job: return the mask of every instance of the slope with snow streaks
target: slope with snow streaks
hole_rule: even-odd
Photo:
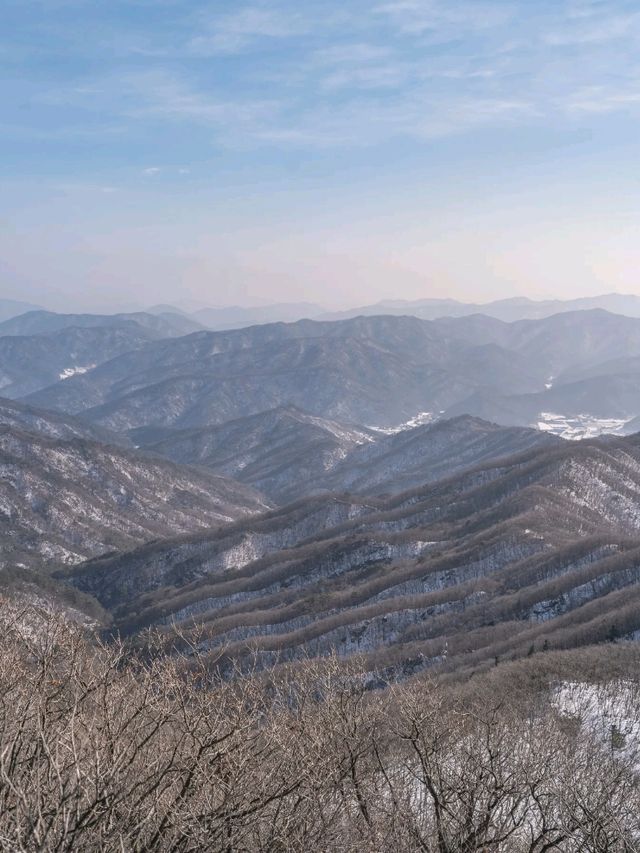
[[[387,436],[356,448],[334,467],[319,483],[322,488],[348,490],[363,493],[397,492],[459,473],[468,468],[539,447],[555,447],[561,444],[559,440],[532,429],[500,427],[476,418],[461,416],[454,419],[428,424]]]
[[[153,538],[206,528],[268,508],[266,500],[252,489],[228,479],[83,438],[61,440],[7,426],[0,426],[0,540],[2,547],[0,567],[35,567],[76,562],[107,551],[132,547]]]
[[[640,628],[640,540],[637,519],[626,511],[626,498],[640,492],[640,446],[637,440],[621,439],[616,442],[539,447],[385,499],[316,497],[208,534],[154,543],[128,553],[91,561],[75,568],[68,579],[80,591],[94,595],[110,610],[120,631],[133,632],[147,625],[166,625],[177,619],[187,632],[194,621],[205,623],[201,641],[210,647],[225,645],[233,656],[256,647],[265,663],[331,653],[367,655],[372,667],[404,672],[434,664],[452,666],[482,665],[506,655],[526,655],[529,650],[606,640],[614,629],[623,637]],[[592,491],[580,498],[587,476],[593,480]]]
[[[258,489],[280,503],[317,491],[319,481],[357,446],[375,441],[378,436],[370,430],[318,417],[290,405],[216,426],[184,430],[160,429],[143,429],[131,431],[132,440],[148,450],[177,462],[202,465],[221,474],[235,478]]]

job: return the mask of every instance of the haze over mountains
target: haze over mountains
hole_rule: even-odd
[[[566,300],[535,300],[524,297],[514,297],[482,303],[466,303],[455,299],[385,300],[373,304],[353,307],[339,311],[329,311],[320,305],[312,303],[287,303],[249,307],[238,306],[215,308],[201,308],[192,312],[181,312],[212,330],[223,330],[273,322],[294,322],[301,319],[332,320],[347,319],[359,316],[388,315],[410,315],[425,319],[465,316],[479,313],[509,322],[524,319],[539,319],[559,313],[599,308],[614,313],[640,318],[640,296],[613,293],[597,296]],[[167,312],[181,310],[169,305],[148,309],[155,313],[158,309]]]
[[[25,395],[29,376],[7,382],[5,393],[35,405],[79,415],[92,423],[121,432],[145,427],[204,428],[290,404],[317,416],[370,427],[394,427],[425,411],[434,417],[470,414],[506,425],[554,427],[550,414],[566,418],[617,419],[619,428],[639,414],[640,320],[595,309],[509,323],[480,315],[430,321],[400,316],[359,317],[341,321],[300,321],[289,324],[270,324],[223,332],[203,331],[141,343],[138,330],[132,350],[112,358],[100,350],[93,368],[69,366],[66,377]],[[36,349],[39,364],[44,335],[20,345]],[[73,341],[71,330],[62,337]],[[12,338],[0,339],[15,346]]]
[[[29,577],[94,601],[105,626],[129,633],[178,620],[188,633],[195,619],[205,621],[207,648],[223,644],[240,656],[256,645],[265,663],[313,654],[364,652],[396,678],[431,666],[470,667],[537,647],[600,641],[610,635],[635,637],[640,523],[640,425],[640,318],[602,309],[604,303],[633,313],[635,297],[604,297],[561,306],[516,300],[481,307],[425,302],[410,311],[433,312],[434,319],[393,312],[333,320],[303,319],[215,330],[167,306],[132,314],[94,315],[30,311],[0,322],[0,533],[5,584]],[[614,432],[579,443],[563,439]]]
[[[26,302],[10,299],[0,298],[0,322],[4,321],[32,310],[39,310],[38,306]]]
[[[196,328],[204,327],[213,330],[225,330],[276,322],[294,322],[301,319],[334,320],[376,315],[409,315],[427,319],[463,316],[479,313],[509,322],[522,319],[539,319],[559,313],[598,308],[614,313],[640,318],[640,297],[632,294],[612,293],[566,300],[553,299],[536,300],[525,297],[513,297],[488,302],[468,303],[448,298],[430,298],[415,300],[385,300],[372,304],[331,311],[319,304],[306,302],[243,306],[201,307],[159,304],[125,314],[89,314],[75,315],[86,320],[90,318],[124,317],[139,318],[145,315],[181,318],[186,327],[189,322]],[[46,315],[55,313],[24,302],[4,299],[0,301],[0,323],[28,312]]]

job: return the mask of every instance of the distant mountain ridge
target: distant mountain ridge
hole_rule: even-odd
[[[247,307],[236,306],[203,308],[192,312],[189,316],[204,326],[213,330],[226,330],[276,322],[294,322],[301,319],[313,319],[319,317],[326,312],[321,306],[311,303],[280,303],[271,305]]]
[[[48,334],[70,328],[87,328],[129,326],[134,323],[143,330],[150,339],[179,336],[200,330],[204,327],[194,320],[176,313],[162,313],[154,314],[143,312],[112,314],[65,314],[42,310],[31,310],[0,323],[0,336],[11,335],[35,335]]]
[[[200,330],[200,326],[191,320],[177,315],[125,314],[118,315],[62,314],[44,311],[32,311],[0,323],[0,393],[12,398],[20,397],[80,373],[85,373],[117,355],[136,350],[153,340],[178,337]]]
[[[437,319],[445,317],[458,317],[480,314],[507,322],[513,322],[524,319],[542,319],[560,313],[597,309],[637,318],[640,317],[640,296],[613,293],[597,296],[563,300],[536,300],[525,297],[512,297],[484,303],[467,303],[452,299],[384,300],[377,303],[338,312],[326,312],[317,319],[344,319],[362,315],[367,316],[380,314],[409,315],[427,319]]]
[[[111,360],[115,356],[141,348],[149,342],[149,335],[136,323],[129,322],[110,326],[65,328],[49,333],[29,335],[8,335],[0,337],[0,393],[11,398],[21,397],[77,375],[87,373],[103,362]]]
[[[543,413],[590,414],[597,419],[610,411],[624,420],[639,415],[640,320],[593,309],[510,323],[481,315],[430,321],[404,316],[359,317],[340,321],[300,321],[290,324],[279,323],[223,332],[197,332],[187,336],[154,341],[25,397],[30,404],[80,415],[98,425],[121,432],[144,427],[204,428],[289,405],[328,420],[379,427],[393,427],[425,411],[436,417],[469,414],[504,425],[535,426]],[[623,379],[595,377],[581,386],[572,380],[578,371],[596,370],[599,364],[625,365],[627,359],[635,359]]]
[[[640,297],[632,294],[612,293],[573,299],[533,299],[525,297],[514,297],[485,302],[469,302],[448,298],[425,298],[412,300],[386,299],[373,304],[367,304],[346,309],[330,311],[315,303],[278,303],[261,306],[229,306],[200,308],[194,311],[185,311],[170,305],[154,306],[148,310],[153,314],[160,310],[184,314],[213,330],[224,330],[275,322],[295,322],[302,319],[331,320],[350,319],[358,316],[393,315],[408,315],[430,320],[445,317],[459,317],[474,314],[482,314],[509,322],[525,319],[540,319],[559,313],[598,308],[611,312],[633,317],[640,317]]]
[[[4,299],[0,299],[0,322],[3,322],[12,318],[13,317],[23,314],[29,311],[42,310],[39,306],[30,303],[17,300],[2,298]]]

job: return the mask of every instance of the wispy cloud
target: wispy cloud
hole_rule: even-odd
[[[186,16],[182,2],[165,2],[154,9],[159,22],[155,29],[142,26],[127,28],[119,51],[101,55],[101,72],[86,72],[86,44],[82,49],[79,73],[45,88],[40,77],[25,91],[0,87],[0,97],[30,105],[32,115],[43,115],[40,126],[26,127],[26,132],[82,138],[83,121],[88,140],[112,126],[122,136],[157,132],[158,125],[206,128],[202,144],[242,147],[247,145],[316,147],[373,145],[398,137],[421,140],[533,122],[580,121],[608,112],[639,113],[640,17],[635,0],[567,0],[562,2],[517,0],[374,0],[310,0],[306,2],[254,0],[222,13],[225,3],[199,5]],[[109,44],[117,38],[117,23],[109,21]],[[143,170],[147,177],[160,174],[154,165]],[[24,122],[24,108],[13,116]],[[71,48],[82,41],[76,32]],[[85,3],[73,15],[93,6]]]
[[[374,7],[374,13],[385,17],[405,35],[428,35],[444,39],[453,37],[457,39],[465,32],[490,29],[507,22],[516,12],[516,5],[512,3],[492,3],[481,0],[450,2],[446,0],[391,0]]]
[[[418,140],[431,140],[489,126],[507,126],[514,122],[536,118],[535,108],[525,101],[493,99],[476,100],[463,97],[447,99],[431,97],[426,90],[395,101],[356,100],[339,109],[326,107],[311,111],[293,121],[255,130],[257,140],[286,145],[301,145],[315,147],[353,146],[367,147],[395,137]]]
[[[308,22],[301,12],[280,12],[264,5],[242,8],[230,14],[222,15],[203,22],[200,26],[201,31],[190,40],[189,49],[196,54],[233,54],[248,50],[263,40],[280,40],[298,36],[308,30]]]
[[[596,19],[593,13],[588,16],[570,16],[566,21],[569,25],[560,30],[556,30],[546,34],[544,38],[547,44],[554,46],[561,47],[576,45],[589,45],[630,38],[636,39],[640,37],[640,13],[623,15],[600,16]]]
[[[637,110],[640,106],[640,78],[635,83],[623,90],[617,88],[602,86],[592,86],[577,91],[568,98],[566,105],[570,112],[576,114],[601,114],[625,111],[631,108]]]
[[[190,121],[204,125],[223,127],[236,132],[244,128],[249,129],[257,124],[268,120],[277,113],[281,102],[269,99],[256,99],[249,97],[230,98],[197,88],[181,77],[160,70],[161,72],[129,74],[122,81],[130,95],[129,115],[139,118],[152,117],[183,121]]]

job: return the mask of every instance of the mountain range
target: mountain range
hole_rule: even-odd
[[[516,427],[506,428],[467,416],[421,425],[389,434],[371,429],[359,428],[310,415],[294,407],[281,408],[227,422],[221,426],[190,430],[152,429],[133,430],[129,436],[147,450],[184,464],[201,465],[255,487],[279,504],[322,492],[350,492],[366,494],[394,493],[447,476],[487,460],[507,456],[539,446],[552,447],[562,441],[539,430]]]
[[[603,295],[565,300],[552,299],[544,300],[535,300],[524,297],[513,297],[485,303],[467,303],[452,299],[386,300],[377,303],[343,311],[313,315],[319,319],[345,319],[353,316],[386,314],[395,315],[409,315],[427,319],[438,319],[444,317],[457,317],[480,314],[509,322],[525,319],[541,319],[561,313],[597,309],[632,317],[640,317],[640,296],[612,293]]]
[[[255,653],[268,664],[337,651],[340,655],[365,654],[369,669],[403,676],[435,665],[459,668],[527,655],[531,649],[564,648],[633,635],[640,630],[640,441],[635,437],[538,448],[473,467],[432,484],[380,498],[333,494],[311,498],[208,532],[148,544],[123,554],[100,557],[74,567],[65,576],[78,590],[96,597],[112,615],[116,629],[130,634],[150,625],[165,626],[178,621],[187,635],[198,624],[198,643],[233,656]]]
[[[466,302],[448,298],[430,298],[414,300],[383,300],[379,302],[337,311],[330,311],[316,303],[280,303],[256,306],[201,307],[195,310],[185,311],[170,305],[153,306],[147,310],[151,313],[180,313],[213,330],[217,331],[275,322],[294,322],[302,319],[333,320],[347,319],[359,316],[396,315],[408,315],[430,320],[445,317],[456,317],[480,314],[509,322],[525,319],[540,319],[560,313],[596,309],[633,317],[640,317],[640,298],[634,295],[611,293],[597,296],[563,300],[557,299],[535,300],[524,297],[514,297],[482,303]]]
[[[109,316],[32,311],[0,323],[0,573],[5,587],[37,588],[38,600],[71,601],[107,629],[141,642],[141,630],[153,626],[169,636],[176,621],[184,638],[235,660],[256,654],[263,665],[336,651],[344,657],[363,653],[368,668],[398,678],[432,667],[471,671],[535,651],[640,636],[638,619],[640,532],[640,346],[640,319],[595,307],[512,321],[477,313],[428,319],[395,313],[334,320],[307,319],[214,331],[164,305],[145,312]],[[566,439],[615,432],[579,442]]]
[[[508,323],[481,315],[430,321],[409,317],[362,317],[336,322],[301,321],[290,324],[271,324],[224,332],[203,332],[151,341],[24,396],[27,403],[79,415],[97,425],[121,432],[148,427],[190,429],[205,428],[284,406],[294,406],[316,416],[368,427],[394,427],[425,411],[434,416],[474,415],[505,425],[538,426],[548,413],[570,417],[617,418],[623,423],[640,414],[640,320],[596,310],[565,313],[542,319]]]

